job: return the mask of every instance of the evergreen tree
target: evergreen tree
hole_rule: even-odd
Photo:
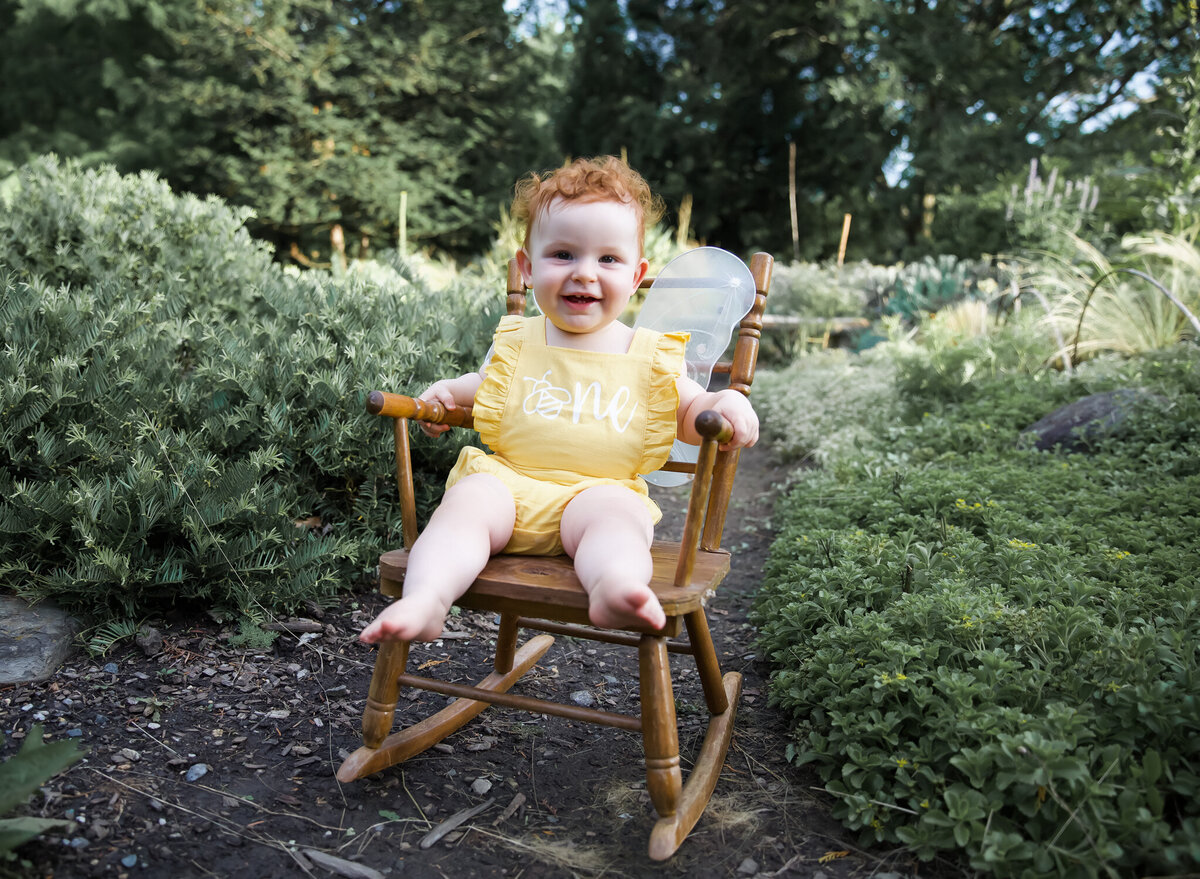
[[[116,163],[120,169],[155,168],[179,189],[214,194],[256,210],[255,231],[303,261],[328,261],[331,231],[338,225],[352,253],[356,242],[394,244],[402,192],[408,192],[407,228],[410,239],[456,250],[478,250],[490,236],[490,227],[515,175],[557,153],[545,138],[546,71],[553,68],[545,42],[521,43],[501,0],[382,3],[365,0],[214,0],[200,5],[184,0],[73,3],[3,0],[0,18],[12,24],[0,42],[8,91],[20,94],[47,81],[39,96],[3,110],[11,135],[0,141],[0,156],[13,165],[44,149]],[[40,58],[46,44],[61,50]]]

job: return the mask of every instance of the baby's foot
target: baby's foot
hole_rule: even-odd
[[[448,608],[434,595],[414,594],[397,600],[382,611],[360,634],[359,640],[368,644],[380,641],[433,641],[442,633],[445,618]]]
[[[619,628],[627,626],[644,626],[656,630],[665,626],[665,613],[653,592],[648,586],[635,584],[607,584],[594,587],[589,594],[589,618],[594,625],[604,628]]]

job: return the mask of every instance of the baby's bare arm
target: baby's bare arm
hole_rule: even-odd
[[[733,437],[729,443],[721,446],[723,450],[753,446],[758,441],[759,429],[758,418],[747,397],[738,391],[727,389],[715,392],[707,391],[688,377],[680,377],[677,381],[680,401],[677,413],[677,435],[683,442],[697,444],[702,440],[695,430],[695,419],[704,410],[714,410],[727,420],[733,428]]]

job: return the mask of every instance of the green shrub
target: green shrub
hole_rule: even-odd
[[[400,263],[375,274],[300,273],[274,265],[240,227],[246,216],[216,202],[175,196],[153,176],[123,177],[43,160],[25,171],[12,211],[0,219],[0,315],[5,331],[0,357],[0,572],[29,598],[52,597],[78,612],[133,617],[186,600],[230,610],[289,610],[305,599],[328,599],[350,579],[372,569],[379,549],[398,540],[390,425],[363,412],[365,393],[377,387],[410,393],[481,360],[503,302],[501,278],[488,291],[463,283],[436,294]],[[463,436],[440,444],[417,437],[414,444],[423,508],[432,502]]]
[[[1013,184],[1006,208],[1006,222],[1010,224],[1013,239],[1022,252],[1069,253],[1072,249],[1070,237],[1086,233],[1090,237],[1108,236],[1108,230],[1102,226],[1096,209],[1101,195],[1099,183],[1090,177],[1080,179],[1060,178],[1059,169],[1051,166],[1047,179],[1042,179],[1036,158],[1030,161],[1028,175],[1021,191]]]
[[[209,308],[239,316],[252,306],[254,290],[262,278],[276,269],[271,265],[269,247],[252,239],[243,224],[253,213],[245,208],[232,208],[212,196],[206,199],[172,193],[168,185],[149,172],[123,177],[111,168],[83,170],[46,155],[20,172],[19,189],[0,223],[0,260],[24,276],[37,276],[49,285],[85,285],[105,280],[119,280],[128,298],[162,295],[162,306],[177,320],[208,313]]]
[[[762,423],[763,437],[786,461],[813,462],[825,467],[836,468],[856,457],[859,450],[888,426],[897,422],[902,415],[895,387],[895,368],[891,358],[875,351],[856,357],[837,350],[801,356],[785,369],[762,371],[755,379],[753,401]]]
[[[980,393],[981,380],[1012,375],[1030,375],[1042,370],[1053,357],[1055,346],[1039,324],[1036,316],[1024,314],[1006,324],[996,324],[985,302],[968,300],[918,321],[918,343],[894,345],[891,353],[895,360],[897,389],[910,413],[918,413],[962,400]]]
[[[874,291],[865,280],[873,277],[865,263],[839,269],[830,265],[807,263],[778,264],[773,270],[771,291],[768,303],[770,313],[818,318],[856,316],[864,314]],[[885,268],[876,272],[889,273]]]
[[[994,282],[991,268],[984,262],[961,260],[951,255],[943,255],[936,257],[926,257],[920,261],[899,267],[895,281],[883,309],[885,313],[897,315],[908,321],[915,321],[924,314],[937,311],[949,304],[965,298],[978,298],[983,295],[984,280]]]
[[[1184,347],[1127,363],[1100,365],[1069,381],[1048,375],[983,381],[977,395],[890,431],[870,447],[856,473],[817,472],[802,479],[780,506],[775,519],[781,523],[755,613],[763,649],[773,662],[772,699],[794,718],[793,760],[813,764],[837,799],[834,814],[869,841],[903,843],[923,858],[958,849],[974,870],[1012,877],[1121,875],[1186,872],[1200,862],[1200,552],[1195,539],[1200,507],[1200,352]],[[1019,431],[1060,402],[1107,386],[1143,385],[1171,399],[1170,406],[1132,416],[1131,429],[1090,457],[1025,451]]]

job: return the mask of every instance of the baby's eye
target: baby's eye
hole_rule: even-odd
[[[571,258],[570,252],[566,251],[556,251],[553,255],[553,259],[567,260]]]
[[[618,261],[616,257],[611,255],[605,255],[600,258],[601,263],[614,263]]]

